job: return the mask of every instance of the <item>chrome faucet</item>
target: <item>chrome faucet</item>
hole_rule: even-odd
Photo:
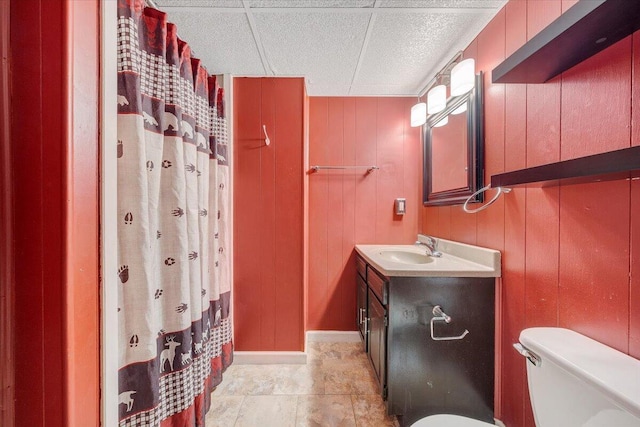
[[[423,242],[419,240],[415,242],[415,245],[421,245],[425,247],[426,249],[427,255],[429,255],[433,257],[441,257],[442,253],[438,251],[437,250],[437,240],[434,238],[430,236],[424,236],[427,242]]]

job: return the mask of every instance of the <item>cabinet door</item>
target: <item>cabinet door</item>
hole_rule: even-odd
[[[384,398],[384,392],[386,385],[386,311],[374,293],[369,288],[368,295],[368,310],[369,318],[368,322],[369,332],[368,355],[372,363],[374,369]]]
[[[392,278],[389,285],[388,326],[388,403],[389,413],[403,416],[403,422],[409,425],[421,418],[434,414],[445,413],[465,416],[492,423],[494,402],[494,278]],[[434,337],[449,337],[461,335],[466,329],[470,332],[461,340],[435,340],[431,338],[430,323],[433,316],[433,309],[438,304],[452,319],[450,323],[438,321],[434,326]]]
[[[357,319],[356,319],[359,331],[364,344],[365,351],[369,350],[368,349],[368,337],[366,331],[366,319],[368,315],[367,308],[367,285],[359,274],[356,274],[357,278]]]

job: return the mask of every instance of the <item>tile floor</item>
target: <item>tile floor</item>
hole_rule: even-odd
[[[291,426],[346,427],[398,427],[395,417],[388,417],[376,383],[372,369],[360,343],[339,343],[309,342],[307,365],[231,365],[225,373],[223,383],[212,393],[212,405],[206,419],[206,426],[231,427],[287,427]]]

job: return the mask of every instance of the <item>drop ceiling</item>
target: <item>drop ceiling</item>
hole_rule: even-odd
[[[158,7],[168,14],[168,20],[177,24],[179,36],[189,44],[211,73],[228,73],[238,76],[301,76],[306,78],[307,93],[311,96],[415,96],[422,92],[436,74],[459,51],[464,49],[503,6],[507,0],[154,0]]]

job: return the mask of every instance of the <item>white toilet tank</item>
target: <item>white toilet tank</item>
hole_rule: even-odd
[[[527,373],[530,396],[537,427],[640,427],[640,361],[571,330],[556,328],[532,328],[521,331],[519,341],[526,349],[538,356],[541,361],[537,367],[527,361]]]

